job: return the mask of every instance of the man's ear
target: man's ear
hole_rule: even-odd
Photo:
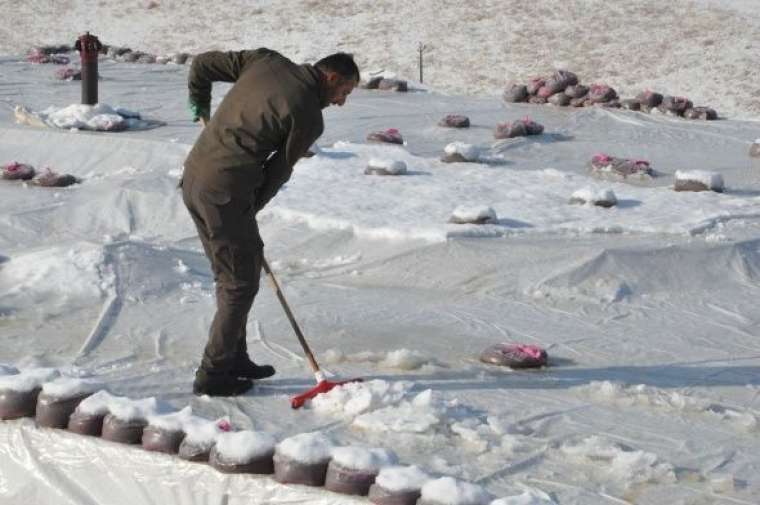
[[[325,73],[325,78],[327,82],[328,83],[332,86],[333,86],[337,85],[340,80],[340,76],[335,72],[329,71]]]

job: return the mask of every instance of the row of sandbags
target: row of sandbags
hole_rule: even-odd
[[[79,178],[69,174],[60,174],[47,167],[42,173],[37,170],[31,165],[14,161],[3,165],[0,170],[0,179],[6,181],[15,181],[28,182],[33,185],[45,187],[65,187],[82,182]]]
[[[161,413],[155,398],[135,400],[111,395],[94,384],[79,379],[63,378],[53,369],[3,370],[6,375],[0,375],[0,419],[8,420],[33,417],[39,428],[65,429],[76,434],[99,437],[112,442],[141,446],[146,450],[176,455],[188,461],[206,462],[223,473],[270,475],[280,483],[322,486],[331,491],[351,495],[369,496],[370,501],[378,505],[485,505],[496,503],[481,486],[447,477],[435,478],[415,466],[401,466],[392,451],[351,446],[336,447],[329,438],[318,432],[295,435],[277,443],[274,437],[266,433],[247,430],[235,431],[226,419],[211,421],[192,416],[189,406],[179,412]]]
[[[168,63],[183,64],[189,64],[192,60],[192,55],[185,52],[181,52],[164,55],[157,55],[125,47],[104,45],[101,50],[101,53],[117,61],[124,62],[153,64],[152,63],[164,64]],[[34,63],[49,63],[65,65],[70,63],[71,57],[67,54],[75,50],[72,46],[64,45],[53,45],[49,46],[38,46],[31,49],[27,56],[27,61]]]
[[[539,77],[531,79],[527,84],[510,83],[502,95],[505,102],[514,103],[552,104],[558,106],[568,106],[579,107],[599,105],[614,108],[622,108],[645,112],[657,111],[666,114],[692,119],[714,120],[718,118],[716,111],[712,108],[700,106],[696,107],[688,98],[661,94],[650,90],[644,91],[634,98],[620,99],[616,90],[607,84],[597,84],[587,85],[581,84],[576,74],[565,70],[557,70],[548,78]]]

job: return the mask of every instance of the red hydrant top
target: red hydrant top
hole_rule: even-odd
[[[92,35],[88,32],[86,32],[78,38],[75,44],[75,49],[80,52],[80,55],[82,63],[97,61],[98,55],[102,47],[102,45],[96,36]]]

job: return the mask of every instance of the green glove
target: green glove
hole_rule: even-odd
[[[193,122],[197,122],[201,119],[208,121],[210,117],[210,104],[198,104],[192,101],[187,102],[191,113]]]

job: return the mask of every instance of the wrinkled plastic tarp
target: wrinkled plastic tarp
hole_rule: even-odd
[[[186,462],[175,456],[149,452],[137,447],[108,442],[97,438],[83,436],[56,429],[37,429],[29,418],[25,420],[0,422],[0,502],[4,505],[104,505],[132,505],[145,504],[168,505],[302,504],[319,505],[368,505],[367,499],[336,494],[321,488],[293,485],[283,485],[266,476],[222,474],[206,464]]]

